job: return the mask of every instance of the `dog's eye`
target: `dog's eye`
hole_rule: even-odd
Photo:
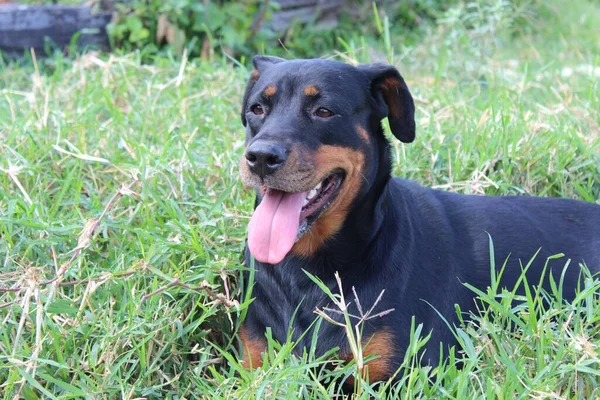
[[[259,104],[255,104],[250,107],[250,111],[256,115],[258,115],[259,116],[264,114],[264,108]]]
[[[334,113],[330,110],[326,108],[322,107],[315,111],[315,115],[321,118],[328,118],[334,115]]]

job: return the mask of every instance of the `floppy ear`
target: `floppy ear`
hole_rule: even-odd
[[[251,91],[254,85],[259,78],[261,72],[269,66],[281,62],[285,60],[277,57],[260,55],[253,57],[253,62],[254,68],[251,74],[249,79],[244,93],[243,98],[241,113],[241,117],[243,126],[245,127],[247,122],[245,116],[245,112],[247,105],[247,101]]]
[[[392,66],[379,63],[357,66],[358,69],[367,75],[371,83],[371,91],[383,118],[387,115],[392,132],[396,138],[405,143],[409,143],[413,141],[415,137],[415,122],[414,117],[415,109],[413,99],[404,80],[396,68]]]

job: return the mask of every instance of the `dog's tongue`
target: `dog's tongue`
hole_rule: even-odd
[[[281,261],[294,245],[298,233],[299,221],[303,201],[308,193],[288,193],[270,189],[265,194],[261,202],[252,215],[248,228],[248,245],[251,253],[257,261],[272,264],[276,264]]]

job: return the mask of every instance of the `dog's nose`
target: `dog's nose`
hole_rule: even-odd
[[[288,155],[286,149],[282,146],[276,143],[262,141],[258,141],[251,144],[247,149],[245,155],[250,170],[262,178],[277,171],[279,169],[285,164]]]

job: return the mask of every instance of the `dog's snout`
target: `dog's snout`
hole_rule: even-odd
[[[287,159],[288,153],[285,147],[277,143],[261,141],[256,141],[247,148],[245,156],[247,164],[252,172],[263,178],[268,175],[274,173],[284,165]]]

